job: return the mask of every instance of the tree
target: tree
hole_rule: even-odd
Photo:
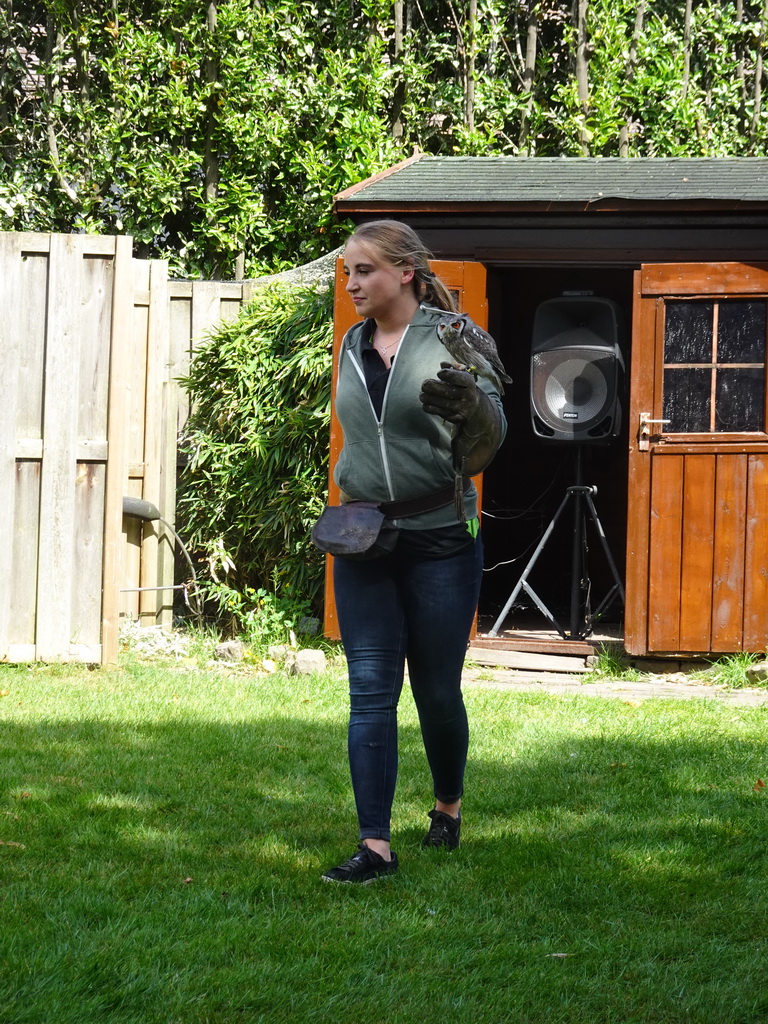
[[[361,48],[357,39],[373,20],[351,3],[328,16],[311,4],[271,3],[263,6],[244,0],[201,6],[188,0],[134,0],[107,18],[74,0],[49,0],[31,5],[5,0],[6,70],[0,85],[2,130],[0,205],[5,229],[126,232],[135,236],[138,254],[169,257],[175,274],[231,276],[240,253],[246,252],[243,270],[250,276],[302,261],[329,247],[324,236],[339,228],[331,221],[329,196],[350,182],[398,158],[400,151],[389,134],[386,108],[378,101],[388,90],[392,74],[382,60],[388,42],[377,32],[367,32]]]
[[[166,257],[175,276],[255,276],[307,261],[338,245],[346,229],[332,218],[333,194],[419,149],[432,154],[618,155],[760,155],[766,153],[768,117],[763,98],[768,0],[642,0],[343,0],[333,5],[310,0],[129,0],[107,13],[80,0],[0,0],[0,229],[130,232],[139,255]]]

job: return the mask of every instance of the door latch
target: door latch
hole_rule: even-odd
[[[659,424],[663,425],[672,422],[668,419],[652,419],[649,412],[641,412],[639,418],[640,422],[638,438],[639,442],[638,448],[640,452],[648,451],[651,437],[651,424]]]

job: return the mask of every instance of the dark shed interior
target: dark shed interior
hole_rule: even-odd
[[[514,382],[504,399],[509,428],[506,443],[484,477],[484,535],[487,571],[481,599],[481,615],[497,617],[572,483],[576,483],[576,452],[573,442],[544,440],[534,433],[529,399],[534,315],[541,302],[571,292],[587,292],[616,301],[626,315],[622,343],[626,347],[631,304],[632,273],[628,270],[585,266],[547,268],[497,268],[489,274],[490,331],[497,341]],[[607,442],[583,444],[583,482],[596,486],[595,506],[619,571],[623,573],[626,525],[627,452],[626,377],[619,401],[622,410],[619,436]],[[573,540],[572,515],[567,509],[558,520],[557,525],[531,572],[531,584],[560,620],[567,611],[570,600],[570,553]],[[589,537],[589,574],[597,601],[612,587],[612,574],[596,535]],[[612,622],[620,616],[620,603],[610,605]]]

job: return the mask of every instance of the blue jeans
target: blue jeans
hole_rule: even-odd
[[[390,820],[397,775],[397,708],[403,684],[406,661],[436,798],[448,804],[461,798],[468,747],[468,723],[461,690],[461,675],[471,627],[478,600],[483,562],[482,542],[479,535],[474,544],[456,555],[441,560],[394,554],[364,563],[334,559],[334,587],[337,613],[348,666],[350,695],[348,753],[361,837],[390,840]]]

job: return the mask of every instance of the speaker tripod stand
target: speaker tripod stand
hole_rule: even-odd
[[[496,637],[521,590],[526,593],[563,639],[584,639],[592,633],[594,626],[618,594],[624,604],[624,589],[594,504],[595,486],[583,484],[583,450],[580,444],[576,449],[576,483],[568,488],[561,503],[504,607],[488,635]],[[573,511],[573,525],[571,555],[571,577],[569,633],[562,627],[553,614],[529,583],[529,577],[540,555],[550,539],[559,520],[570,505]],[[614,580],[613,585],[593,613],[590,609],[590,596],[591,584],[588,576],[586,527],[588,520],[592,522],[600,541]]]

